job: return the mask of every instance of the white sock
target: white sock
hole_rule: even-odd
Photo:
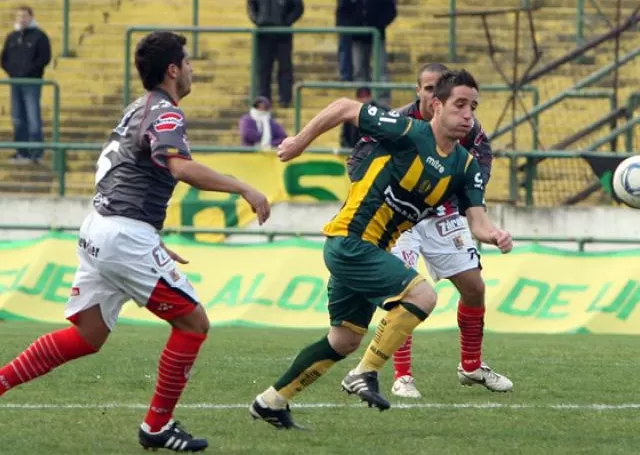
[[[264,392],[256,397],[257,401],[261,406],[266,407],[273,409],[282,409],[286,408],[287,404],[287,400],[278,392],[277,392],[273,386],[271,386]]]
[[[171,419],[168,423],[157,432],[151,432],[151,428],[147,423],[143,422],[141,425],[141,429],[148,434],[155,435],[159,434],[167,430],[174,423],[173,419]]]

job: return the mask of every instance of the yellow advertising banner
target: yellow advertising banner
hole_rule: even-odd
[[[194,159],[221,173],[233,176],[250,184],[267,195],[271,203],[294,201],[299,202],[340,201],[345,199],[349,189],[349,182],[346,176],[345,157],[328,155],[304,155],[292,162],[282,164],[273,151],[267,152],[199,154],[194,154]],[[254,219],[254,215],[246,202],[238,195],[200,191],[181,182],[176,188],[168,209],[166,227],[192,226],[202,228],[243,227]],[[222,236],[207,234],[197,234],[194,238],[200,241],[219,241]]]
[[[482,258],[487,289],[486,329],[497,332],[554,333],[588,332],[595,333],[640,334],[640,251],[613,253],[573,253],[535,246],[519,248],[507,255],[485,253]],[[322,260],[322,243],[294,239],[270,244],[248,245],[204,244],[168,238],[167,243],[192,262],[182,268],[191,279],[214,325],[246,325],[297,328],[324,328],[328,322],[326,288],[328,273]],[[56,322],[64,322],[63,309],[69,294],[76,264],[75,253],[76,238],[72,236],[53,234],[38,240],[0,243],[0,318]],[[436,284],[439,302],[435,311],[422,326],[422,331],[456,328],[457,292],[447,280]],[[121,323],[162,323],[146,310],[128,302],[121,315]],[[381,309],[372,323],[379,320]]]

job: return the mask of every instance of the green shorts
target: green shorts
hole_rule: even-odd
[[[328,237],[324,245],[324,261],[331,275],[328,284],[328,294],[330,322],[332,326],[345,326],[360,334],[366,333],[377,306],[388,310],[396,304],[418,283],[425,279],[415,270],[404,264],[401,260],[390,253],[370,243],[355,237]]]

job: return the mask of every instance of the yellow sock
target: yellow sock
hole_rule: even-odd
[[[384,365],[398,348],[403,344],[406,339],[422,321],[426,319],[427,315],[413,304],[405,303],[401,303],[386,314],[377,327],[375,335],[367,348],[363,357],[355,370],[356,375],[371,371],[380,371]]]

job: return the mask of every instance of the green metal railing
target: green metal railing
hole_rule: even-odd
[[[302,92],[304,88],[349,90],[360,87],[364,84],[371,88],[388,89],[392,90],[395,89],[415,91],[416,87],[415,84],[403,83],[381,82],[375,82],[365,83],[361,82],[315,81],[304,81],[296,84],[294,94],[294,130],[296,134],[301,130],[301,126]],[[512,92],[512,88],[506,85],[500,85],[480,85],[480,92]],[[533,86],[523,86],[520,91],[532,94],[532,101],[534,108],[538,106],[540,98],[538,89]],[[532,116],[532,128],[533,132],[532,146],[533,150],[538,148],[538,115]]]
[[[596,150],[603,145],[611,141],[621,135],[625,134],[625,151],[629,152],[633,152],[633,131],[635,126],[640,125],[640,117],[636,117],[628,120],[622,125],[613,129],[610,133],[603,137],[598,139],[588,146],[588,150]]]
[[[564,91],[539,105],[528,113],[516,119],[508,125],[498,129],[489,136],[489,140],[493,140],[505,134],[535,116],[538,115],[569,97],[574,97],[576,92],[600,80],[612,72],[617,68],[637,58],[640,54],[640,46],[620,58],[618,64],[612,63],[595,71],[588,76],[577,83],[572,87]]]
[[[456,16],[455,14],[457,9],[456,0],[449,0],[449,12],[448,35],[448,60],[451,62],[457,62],[457,31]]]
[[[70,0],[63,0],[63,28],[62,47],[62,51],[61,55],[64,57],[70,57],[70,48],[69,44],[70,38]]]
[[[585,0],[577,0],[576,15],[576,47],[581,47],[584,43],[584,30],[585,4]]]
[[[200,228],[186,226],[173,228],[169,227],[162,230],[161,235],[180,234],[206,234],[252,236],[264,236],[269,244],[274,242],[277,237],[292,237],[296,238],[307,237],[320,239],[326,237],[323,233],[316,231],[272,231],[256,229],[228,228]],[[578,237],[530,236],[514,236],[514,242],[540,243],[576,243],[580,252],[584,252],[586,244],[636,245],[640,245],[640,239],[622,238]],[[0,225],[0,231],[15,230],[28,231],[79,232],[80,226],[35,225],[15,224]],[[483,244],[478,243],[478,247],[482,250]]]
[[[578,151],[572,152],[564,151],[535,150],[526,152],[494,151],[495,158],[504,158],[509,160],[509,202],[513,204],[518,203],[518,160],[525,159],[525,199],[528,206],[533,205],[533,179],[535,175],[535,168],[540,158],[582,158],[597,157],[620,158],[629,157],[628,153],[609,153],[586,151]],[[54,163],[58,163],[55,168],[58,182],[58,196],[65,196],[66,180],[66,151],[100,151],[103,145],[98,143],[30,143],[0,142],[0,149],[31,148],[38,148],[54,150]],[[235,146],[203,146],[193,145],[191,149],[195,153],[254,153],[262,150],[258,148]],[[306,149],[305,154],[332,155],[348,156],[352,149],[334,148],[317,148]],[[635,119],[636,124],[640,123],[639,119]]]
[[[28,85],[51,86],[53,90],[52,119],[51,127],[52,129],[51,142],[57,143],[59,141],[60,133],[60,87],[58,83],[53,80],[29,78],[11,78],[9,79],[0,79],[0,85]]]
[[[380,81],[382,71],[380,53],[381,55],[381,37],[378,29],[371,27],[343,27],[309,28],[273,27],[248,28],[234,27],[201,27],[193,26],[185,27],[163,26],[136,26],[127,28],[125,36],[123,102],[126,107],[131,101],[131,94],[132,34],[138,32],[151,32],[159,30],[169,30],[177,32],[247,34],[252,34],[251,77],[249,103],[255,98],[257,83],[256,71],[257,51],[257,34],[331,34],[372,35],[373,39],[373,70],[372,79],[376,82]]]
[[[0,85],[30,85],[51,86],[53,89],[53,103],[51,117],[51,142],[56,143],[60,140],[60,85],[55,81],[47,79],[16,78],[10,79],[0,79]],[[37,144],[30,142],[24,142],[25,143],[13,143],[18,144],[8,148],[39,148]],[[60,170],[64,173],[64,163],[60,161],[58,156],[54,157],[53,165],[57,172]]]

